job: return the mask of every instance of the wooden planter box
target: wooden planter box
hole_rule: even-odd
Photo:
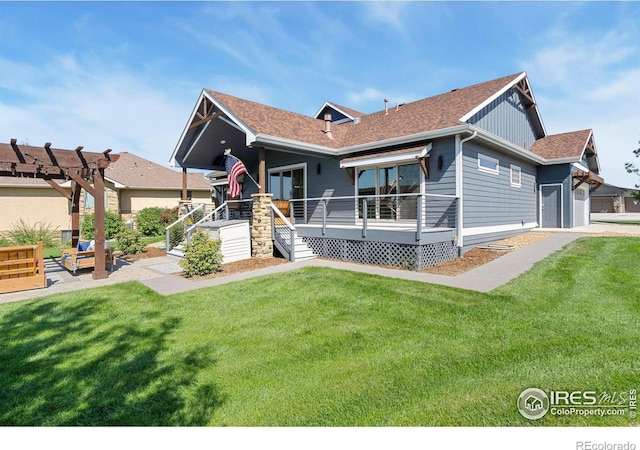
[[[0,248],[0,293],[5,293],[46,287],[47,285],[43,259],[43,247],[41,241],[36,245],[32,245],[8,247]]]

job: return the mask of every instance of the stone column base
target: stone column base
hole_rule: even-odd
[[[273,257],[273,242],[271,216],[271,199],[273,194],[269,193],[263,194],[252,194],[253,204],[253,217],[251,237],[252,247],[252,257],[260,259],[264,259]]]

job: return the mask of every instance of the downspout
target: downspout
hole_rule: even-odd
[[[456,223],[457,233],[457,243],[459,254],[461,257],[464,244],[463,237],[463,177],[463,144],[477,137],[477,131],[474,130],[472,134],[468,138],[461,139],[459,134],[455,136],[456,142],[455,169],[456,167],[456,196],[458,199]]]

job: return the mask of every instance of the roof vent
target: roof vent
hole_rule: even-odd
[[[390,101],[386,98],[384,98],[385,110],[385,114],[388,114],[388,101]]]
[[[360,117],[355,117],[353,120],[353,124],[356,125],[360,123],[361,121]]]
[[[453,92],[457,91],[460,89],[458,88],[454,88],[450,91]]]

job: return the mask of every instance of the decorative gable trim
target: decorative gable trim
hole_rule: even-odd
[[[515,87],[523,98],[531,102],[531,108],[535,112],[535,116],[543,132],[543,136],[546,136],[546,130],[538,109],[537,107],[537,103],[529,84],[526,72],[523,72],[509,83],[468,112],[459,119],[462,122],[466,122],[486,106],[513,87]]]

